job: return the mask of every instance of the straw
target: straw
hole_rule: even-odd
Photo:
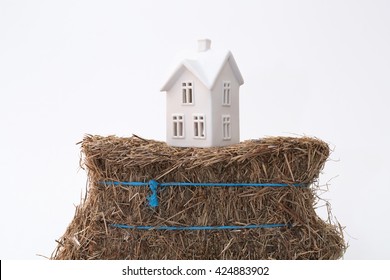
[[[81,143],[83,168],[88,171],[89,187],[85,200],[76,209],[75,216],[53,252],[52,259],[340,259],[347,248],[339,225],[330,221],[325,222],[318,217],[315,211],[318,189],[316,181],[329,155],[329,147],[325,142],[314,138],[272,137],[256,140],[248,140],[232,146],[205,148],[181,148],[167,146],[165,142],[144,139],[137,136],[126,138],[111,136],[106,137],[87,135]],[[105,185],[100,182],[148,182],[154,179],[161,183],[174,182],[206,183],[253,183],[304,184],[312,187],[239,187],[167,186],[158,190],[159,206],[152,209],[148,204],[149,188],[144,186]],[[220,227],[220,230],[163,230],[184,227]],[[285,227],[252,227],[248,225],[268,225],[290,225]],[[119,228],[111,225],[126,225]]]

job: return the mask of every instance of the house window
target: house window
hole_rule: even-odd
[[[182,82],[182,104],[193,104],[193,83],[191,82]]]
[[[223,115],[222,118],[223,137],[223,140],[230,140],[231,138],[231,128],[230,115]]]
[[[172,118],[173,118],[173,138],[184,138],[184,115],[176,114],[174,114]]]
[[[197,114],[199,115],[193,115],[194,131],[194,138],[204,139],[205,137],[205,119],[204,115]]]
[[[230,81],[224,81],[223,84],[223,96],[222,105],[227,106],[231,105],[230,104],[230,97],[231,89],[231,85]]]

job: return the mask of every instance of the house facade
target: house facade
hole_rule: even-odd
[[[160,91],[166,91],[166,141],[168,145],[182,147],[203,147],[222,146],[234,144],[240,142],[239,121],[239,88],[244,82],[231,51],[215,51],[210,48],[212,42],[208,39],[198,41],[198,52],[189,55],[180,60]]]

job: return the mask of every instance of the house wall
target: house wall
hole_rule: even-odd
[[[212,98],[213,114],[213,127],[215,128],[212,143],[213,146],[222,146],[234,144],[240,142],[239,113],[239,84],[234,75],[231,67],[229,63],[226,63],[221,71],[220,75],[218,77],[211,94]],[[230,115],[231,121],[231,140],[223,140],[223,134],[222,115]],[[231,98],[230,106],[222,106],[223,96],[223,81],[231,81],[230,99]]]
[[[197,147],[210,147],[212,144],[212,126],[210,122],[211,120],[211,98],[210,91],[205,87],[201,81],[185,68],[179,76],[170,90],[167,91],[166,96],[166,133],[167,137],[166,141],[169,145],[173,146],[186,147],[190,146]],[[195,139],[193,129],[193,114],[205,114],[205,121],[206,139]],[[184,114],[184,138],[173,138],[173,128],[172,115],[174,114]],[[193,81],[193,96],[194,100],[193,105],[182,105],[182,88],[181,83],[185,81]]]

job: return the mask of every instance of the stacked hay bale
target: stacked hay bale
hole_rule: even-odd
[[[329,155],[328,145],[321,140],[310,138],[275,137],[246,141],[230,146],[206,148],[180,148],[167,146],[165,142],[147,140],[134,136],[130,138],[86,136],[82,142],[83,166],[88,170],[89,188],[85,201],[76,209],[75,217],[60,240],[52,259],[340,259],[346,248],[340,228],[319,218],[314,209],[317,200],[315,182]],[[152,179],[161,182],[226,183],[287,183],[289,187],[225,187],[170,186],[158,189],[159,207],[148,206],[149,187],[106,184],[103,182],[147,182]],[[266,228],[211,230],[148,230],[121,228],[113,226],[118,224],[135,226],[168,227],[205,226],[283,224],[288,226]]]

